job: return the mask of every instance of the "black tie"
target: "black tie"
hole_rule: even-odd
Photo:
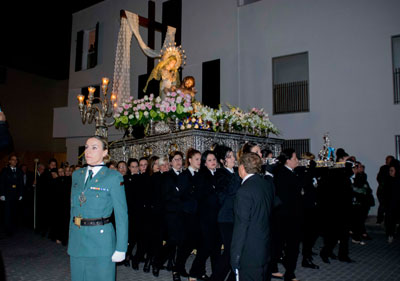
[[[89,173],[87,179],[85,183],[85,187],[92,178],[93,176],[93,171],[90,169],[89,168]]]

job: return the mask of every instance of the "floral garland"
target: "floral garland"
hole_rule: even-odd
[[[180,130],[193,129],[202,129],[216,131],[232,131],[242,133],[250,133],[254,135],[264,136],[270,133],[278,135],[279,131],[269,119],[268,115],[263,109],[253,108],[248,112],[245,112],[240,108],[227,104],[229,110],[224,111],[220,105],[218,109],[214,109],[196,102],[192,104],[190,95],[182,93],[179,89],[175,92],[169,92],[162,101],[160,97],[154,98],[153,94],[147,95],[140,99],[135,100],[131,97],[123,103],[116,110],[114,116],[116,128],[126,128],[137,125],[148,125],[151,120],[158,121],[162,121],[170,119],[180,119],[179,126]]]
[[[173,119],[177,118],[182,119],[189,117],[193,109],[190,95],[185,94],[178,90],[179,91],[167,93],[165,99],[162,101],[160,97],[154,98],[154,94],[146,95],[141,99],[137,99],[135,100],[131,97],[127,100],[121,103],[121,106],[117,108],[114,116],[116,128],[128,128],[129,126],[142,125],[146,125],[151,121],[149,120],[160,121],[167,120],[168,118]]]

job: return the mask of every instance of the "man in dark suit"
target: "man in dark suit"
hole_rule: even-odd
[[[0,200],[4,202],[5,228],[7,235],[13,235],[18,221],[17,210],[18,212],[18,201],[22,201],[23,185],[23,175],[20,169],[17,168],[17,158],[14,154],[9,157],[9,166],[3,169],[0,176]]]
[[[239,175],[243,179],[242,184],[237,193],[234,205],[234,227],[231,248],[231,265],[241,281],[253,280],[255,281],[266,280],[270,280],[271,275],[268,266],[271,256],[270,251],[271,247],[270,224],[270,218],[274,200],[274,189],[271,183],[265,180],[260,176],[262,161],[260,157],[254,153],[246,153],[239,159]]]

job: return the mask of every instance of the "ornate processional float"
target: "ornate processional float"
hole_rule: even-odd
[[[110,146],[110,153],[113,160],[126,160],[131,157],[138,158],[142,156],[159,155],[164,155],[176,150],[184,151],[192,147],[202,152],[211,148],[215,143],[227,145],[237,152],[246,141],[258,143],[261,147],[270,149],[276,157],[280,153],[283,140],[275,138],[270,138],[271,133],[278,136],[279,132],[269,119],[268,115],[263,109],[253,108],[248,112],[228,104],[225,110],[220,106],[216,109],[205,106],[196,100],[195,78],[191,76],[185,77],[182,82],[179,76],[179,69],[184,67],[186,58],[185,52],[182,47],[175,44],[175,28],[169,26],[162,49],[158,52],[148,47],[143,41],[139,32],[139,15],[126,11],[121,11],[121,24],[116,51],[113,82],[113,88],[110,101],[102,104],[111,104],[114,110],[112,122],[106,125],[101,121],[110,115],[104,106],[104,114],[99,110],[92,110],[93,92],[88,98],[85,106],[82,95],[78,96],[80,110],[83,122],[96,119],[96,134],[107,138],[107,127],[112,125],[126,132],[122,140],[114,141]],[[151,72],[145,87],[144,92],[152,79],[160,81],[160,90],[157,97],[153,94],[147,95],[140,99],[135,99],[131,96],[130,83],[130,51],[132,35],[135,35],[140,47],[147,56],[153,58],[159,58],[159,62]],[[134,132],[138,127],[144,129],[144,138],[133,139]],[[103,78],[103,93],[106,100],[106,86],[107,78]],[[100,117],[88,116],[89,112],[94,115],[97,111]],[[100,131],[97,125],[102,126]]]

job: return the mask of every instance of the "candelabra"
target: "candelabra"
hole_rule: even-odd
[[[113,112],[112,107],[116,105],[116,95],[113,93],[111,93],[110,100],[107,99],[107,91],[108,87],[109,79],[105,77],[106,78],[102,78],[102,83],[101,87],[104,98],[94,97],[95,89],[94,87],[88,87],[88,97],[86,100],[86,105],[84,104],[85,96],[81,94],[77,96],[79,104],[79,109],[81,117],[82,122],[84,125],[87,121],[90,125],[95,118],[96,124],[96,128],[95,135],[103,137],[107,139],[108,135],[108,128],[114,124],[115,120],[110,123],[106,124],[106,119],[112,116]],[[99,100],[99,105],[93,104],[93,100]]]

